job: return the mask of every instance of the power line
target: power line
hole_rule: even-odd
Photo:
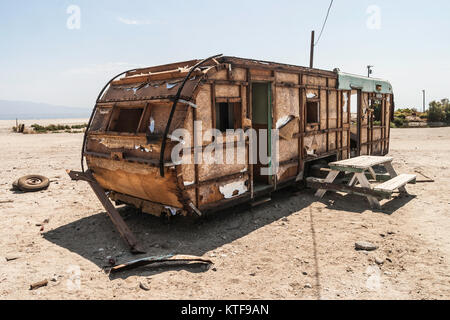
[[[318,39],[314,45],[314,46],[318,46],[316,45],[318,44],[320,40],[324,30],[330,13],[334,0],[331,0],[330,5],[328,9],[326,17],[324,22],[319,36]]]

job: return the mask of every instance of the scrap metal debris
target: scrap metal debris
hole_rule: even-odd
[[[434,183],[435,181],[435,180],[429,177],[420,171],[419,170],[415,170],[415,172],[421,175],[427,179],[429,180],[418,180],[415,182],[420,183]]]
[[[152,257],[148,257],[136,260],[123,264],[113,267],[110,271],[110,273],[116,273],[136,268],[153,264],[166,263],[176,263],[178,266],[181,262],[182,265],[188,265],[192,263],[202,263],[207,265],[211,265],[214,263],[210,260],[204,259],[197,257],[188,256],[184,256],[166,255],[167,256]]]
[[[140,282],[139,285],[140,288],[145,291],[150,291],[150,289],[147,285],[142,282]]]
[[[37,223],[36,226],[39,227],[43,227],[44,225],[49,223],[51,221],[49,219],[45,219],[42,223]]]
[[[375,245],[369,242],[363,241],[355,243],[355,249],[359,251],[374,251],[378,249],[378,246]]]
[[[19,257],[13,256],[9,257],[5,257],[5,258],[7,262],[14,261],[19,259]]]
[[[35,290],[48,285],[48,280],[44,280],[39,282],[38,282],[30,285],[30,290]]]

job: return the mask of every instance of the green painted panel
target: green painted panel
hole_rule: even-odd
[[[341,72],[338,72],[338,89],[343,90],[361,89],[364,92],[376,93],[385,94],[392,94],[393,90],[392,86],[388,81],[380,79],[364,77],[365,76],[354,75]]]

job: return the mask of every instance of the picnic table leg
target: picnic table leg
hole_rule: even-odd
[[[368,169],[371,175],[374,180],[377,180],[377,176],[373,168],[370,168]]]
[[[348,186],[352,187],[355,186],[356,182],[357,182],[357,178],[356,174],[354,174],[351,180],[348,185]]]
[[[325,178],[325,183],[333,183],[335,179],[336,179],[340,172],[338,171],[331,171],[328,175],[326,179]],[[319,189],[315,195],[315,196],[319,198],[324,198],[322,197],[326,194],[327,190]]]
[[[389,174],[391,178],[394,178],[398,176],[398,175],[393,167],[391,162],[387,162],[389,163],[385,163],[384,165]],[[399,188],[399,190],[401,193],[408,194],[406,187],[403,187]]]
[[[361,186],[364,188],[372,189],[372,188],[364,173],[357,173],[356,176]],[[372,196],[367,196],[367,198],[372,207],[373,208],[377,209],[381,209],[381,206],[377,198],[376,198]]]

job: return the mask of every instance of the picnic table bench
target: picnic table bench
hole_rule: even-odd
[[[416,175],[406,174],[398,175],[392,165],[393,157],[363,156],[336,162],[329,164],[331,170],[326,179],[308,178],[308,186],[318,189],[316,196],[322,199],[327,191],[344,192],[350,194],[354,194],[366,196],[372,208],[381,209],[380,200],[387,199],[391,199],[394,192],[398,189],[401,194],[408,194],[405,186],[409,183],[415,183],[416,179]],[[369,172],[375,180],[377,176],[373,168],[380,165],[385,167],[391,179],[374,187],[370,183],[366,176],[366,172]],[[338,184],[333,183],[341,172],[350,173],[354,174],[348,185]],[[360,187],[355,186],[359,183]]]

